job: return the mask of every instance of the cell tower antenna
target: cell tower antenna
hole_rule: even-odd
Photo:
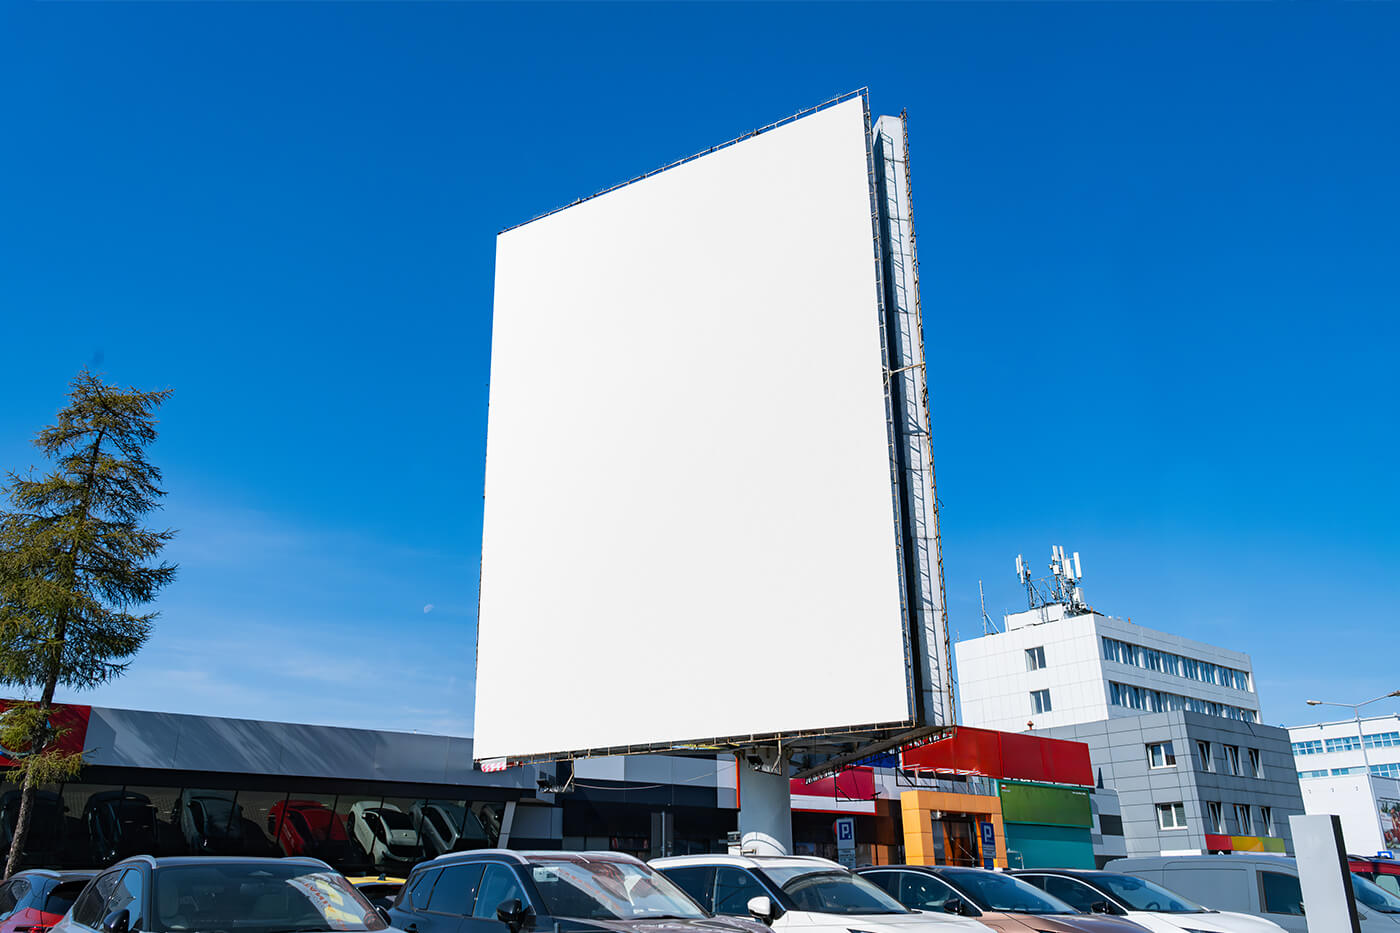
[[[1021,555],[1017,555],[1016,566],[1018,580],[1026,589],[1029,608],[1033,610],[1053,605],[1064,605],[1073,614],[1089,612],[1080,583],[1082,579],[1080,556],[1077,551],[1067,555],[1063,546],[1053,545],[1051,551],[1048,576],[1033,580],[1029,566]]]

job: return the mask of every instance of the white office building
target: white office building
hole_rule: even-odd
[[[1149,713],[1185,710],[1251,723],[1259,722],[1259,702],[1254,689],[1252,665],[1248,655],[1184,638],[1063,604],[1053,604],[1004,616],[1005,631],[957,642],[955,652],[960,684],[961,721],[969,725],[1008,731],[1038,730]]]
[[[1400,855],[1400,775],[1400,714],[1365,717],[1359,723],[1354,719],[1287,728],[1307,813],[1334,813],[1341,817],[1347,851],[1366,856],[1387,850]]]
[[[1292,847],[1287,817],[1304,811],[1286,730],[1262,724],[1249,655],[1156,630],[1089,610],[1081,591],[1078,556],[1052,550],[1051,577],[1036,582],[1019,557],[1017,573],[1027,589],[1029,610],[1004,616],[1004,630],[958,642],[955,646],[962,724],[1014,732],[1024,731],[1087,743],[1097,784],[1119,791],[1126,848],[1129,856],[1221,852],[1286,852]]]
[[[1361,775],[1367,773],[1400,779],[1400,714],[1362,718],[1359,729],[1356,719],[1287,728],[1300,779]]]

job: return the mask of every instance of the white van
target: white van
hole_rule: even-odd
[[[1252,915],[1270,920],[1292,933],[1307,933],[1308,929],[1294,858],[1268,855],[1207,855],[1203,856],[1166,856],[1117,859],[1108,863],[1106,869],[1136,876],[1174,890],[1208,907]],[[1362,929],[1366,933],[1400,933],[1400,898],[1353,874],[1353,882]]]

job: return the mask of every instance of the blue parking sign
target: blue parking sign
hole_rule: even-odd
[[[835,820],[834,826],[838,849],[853,849],[855,845],[855,820],[851,817],[843,817]]]
[[[989,821],[981,821],[980,826],[982,846],[983,866],[989,869],[994,868],[995,848],[995,834],[993,824]]]

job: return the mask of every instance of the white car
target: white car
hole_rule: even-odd
[[[698,855],[653,859],[649,864],[665,875],[705,908],[722,916],[754,917],[781,933],[829,931],[839,933],[857,930],[861,933],[989,933],[989,928],[973,919],[949,914],[923,913],[907,909],[874,884],[827,859],[805,856],[750,856]]]
[[[408,815],[394,805],[371,800],[355,802],[351,807],[348,820],[351,836],[377,868],[383,871],[401,868],[421,859],[419,837]]]
[[[1239,913],[1209,909],[1148,880],[1117,872],[1083,870],[1027,869],[1014,872],[1015,876],[1038,887],[1083,913],[1107,914],[1126,918],[1155,933],[1283,933],[1283,928],[1270,920]]]

